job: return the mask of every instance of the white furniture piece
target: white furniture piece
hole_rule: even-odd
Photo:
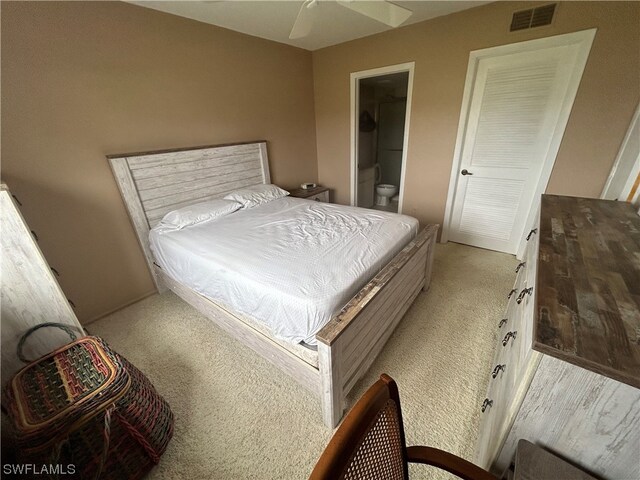
[[[526,439],[550,450],[600,478],[613,480],[640,478],[640,346],[636,340],[640,328],[640,306],[638,302],[640,271],[637,259],[640,255],[640,219],[631,205],[621,202],[542,195],[539,224],[529,233],[525,257],[517,269],[517,277],[503,318],[495,323],[499,335],[486,397],[483,403],[479,438],[475,463],[500,475],[510,464],[519,439]]]
[[[3,183],[0,188],[0,224],[2,228],[0,243],[2,259],[1,282],[1,328],[2,386],[15,374],[25,364],[17,358],[16,349],[20,337],[31,327],[46,322],[58,322],[77,328],[79,333],[83,331],[69,303],[24,219],[7,186]],[[29,359],[35,359],[69,342],[67,334],[57,329],[44,329],[33,334],[25,345],[24,354]]]
[[[270,361],[321,398],[324,423],[333,428],[344,414],[346,395],[370,366],[419,292],[429,289],[437,225],[428,225],[341,309],[316,336],[318,343],[317,353],[300,345],[278,340],[252,319],[226,309],[176,281],[156,266],[149,245],[149,230],[159,222],[166,213],[183,206],[223,196],[232,191],[253,185],[270,182],[266,141],[109,156],[111,166],[158,290],[162,292],[167,287],[237,339]]]

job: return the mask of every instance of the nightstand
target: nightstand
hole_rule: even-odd
[[[308,189],[304,189],[300,188],[290,191],[290,196],[300,198],[304,198],[310,200],[312,200],[329,203],[329,188],[327,187],[319,186],[314,188]]]

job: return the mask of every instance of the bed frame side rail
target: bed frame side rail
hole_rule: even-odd
[[[316,395],[319,395],[319,380],[318,369],[279,345],[271,339],[247,324],[215,303],[175,280],[158,268],[156,274],[169,289],[205,316],[214,322],[218,327],[227,332],[230,336],[251,349],[294,379],[309,391]]]

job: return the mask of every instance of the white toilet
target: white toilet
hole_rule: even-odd
[[[388,184],[380,184],[376,186],[377,197],[376,195],[376,205],[383,206],[388,206],[391,198],[395,196],[398,192],[398,187],[394,185]]]

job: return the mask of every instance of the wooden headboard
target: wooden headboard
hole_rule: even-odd
[[[160,289],[153,267],[154,259],[149,246],[149,232],[168,212],[191,204],[222,197],[235,190],[258,184],[270,183],[270,177],[266,145],[266,141],[255,141],[245,143],[198,147],[107,156],[112,169],[119,189],[141,245],[156,286]]]

